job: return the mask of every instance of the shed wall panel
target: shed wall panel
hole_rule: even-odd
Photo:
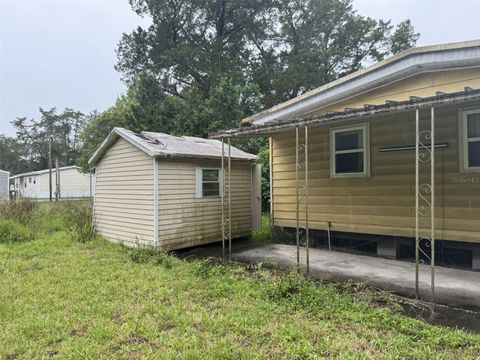
[[[221,197],[203,198],[196,198],[196,167],[221,168],[221,162],[212,160],[171,160],[159,159],[158,167],[159,175],[159,232],[160,246],[166,250],[188,247],[214,242],[221,241]],[[233,238],[251,235],[251,190],[252,174],[250,162],[232,161],[232,173],[231,177],[232,189],[232,228]]]
[[[94,223],[99,234],[110,240],[122,242],[130,246],[143,245],[153,245],[153,161],[151,157],[126,141],[120,138],[108,150],[97,165],[96,174],[96,190],[94,208]]]

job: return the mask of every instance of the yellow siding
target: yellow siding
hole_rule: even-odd
[[[476,89],[480,88],[480,68],[474,68],[472,69],[454,70],[429,73],[412,77],[380,88],[369,92],[365,94],[361,94],[336,104],[332,104],[312,112],[311,115],[321,115],[328,111],[344,111],[345,108],[361,108],[366,104],[379,105],[384,104],[386,100],[401,101],[409,100],[409,96],[428,97],[435,96],[437,91],[448,93],[464,91],[465,85]]]
[[[196,190],[196,167],[206,167],[221,168],[221,161],[195,160],[169,160],[159,159],[158,166],[159,170],[159,238],[162,249],[169,250],[221,241],[221,202],[220,197],[212,198],[195,198]],[[251,164],[248,162],[232,161],[232,232],[234,238],[251,235]]]
[[[108,150],[97,165],[96,176],[96,190],[94,206],[94,216],[96,228],[99,234],[110,240],[122,242],[131,246],[142,244],[153,245],[153,162],[152,158],[123,139],[118,139]]]
[[[310,128],[309,167],[309,222],[312,229],[326,230],[327,222],[331,222],[332,230],[385,235],[414,236],[415,172],[415,151],[410,151],[379,153],[380,147],[415,145],[415,113],[411,112],[374,118],[366,121],[370,122],[371,164],[371,174],[370,178],[330,179],[330,127]],[[465,174],[459,172],[458,107],[449,107],[436,109],[436,143],[449,143],[449,148],[436,150],[436,224],[439,239],[480,242],[480,174]],[[273,192],[275,225],[295,227],[295,137],[293,131],[273,136]],[[430,117],[429,110],[425,110],[421,112],[422,129],[428,126]],[[428,174],[430,168],[425,168],[421,171]],[[422,179],[429,181],[426,174]],[[421,222],[426,229],[428,224]],[[459,183],[466,180],[466,184]]]

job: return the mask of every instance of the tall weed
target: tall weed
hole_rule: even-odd
[[[4,219],[0,219],[0,243],[5,243],[22,242],[29,241],[34,239],[34,235],[32,231],[26,226],[18,222],[11,220]]]
[[[19,222],[24,224],[30,220],[35,209],[37,204],[31,200],[24,198],[20,198],[19,200],[13,201],[8,201],[0,202],[0,219],[5,219]]]

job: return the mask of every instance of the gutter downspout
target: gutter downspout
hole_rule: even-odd
[[[154,247],[157,248],[159,247],[159,229],[158,224],[159,220],[158,201],[159,194],[158,173],[158,162],[156,157],[154,155],[153,160],[153,217],[154,215],[153,224],[154,224],[153,229],[154,234],[153,235],[154,243]]]

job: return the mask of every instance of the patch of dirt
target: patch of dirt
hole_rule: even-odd
[[[118,325],[122,325],[124,322],[124,318],[122,314],[117,313],[113,315],[112,319],[114,323]]]
[[[69,333],[69,336],[74,337],[79,337],[83,336],[86,332],[86,331],[85,327],[80,327],[76,328],[72,328]]]
[[[149,343],[149,340],[137,334],[132,334],[128,336],[127,341],[129,343],[135,345],[144,344]]]

